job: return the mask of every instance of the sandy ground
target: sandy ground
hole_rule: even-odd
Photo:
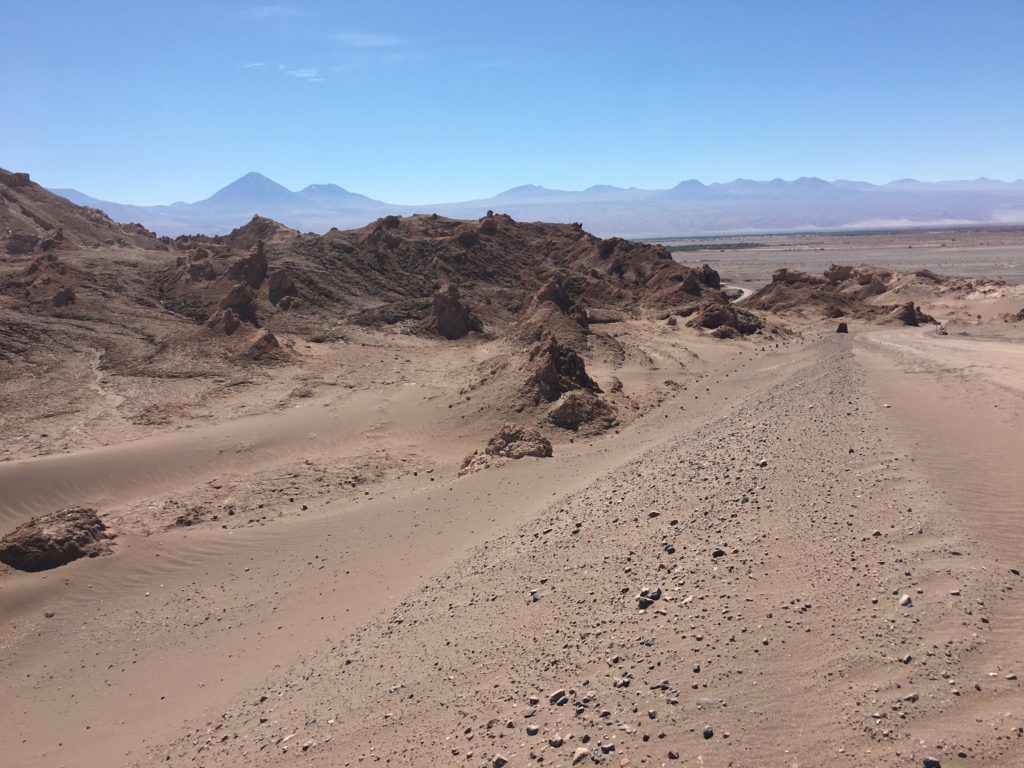
[[[4,763],[12,766],[257,765],[494,765],[921,766],[927,756],[946,766],[1024,765],[1024,578],[1024,356],[1019,336],[962,308],[966,319],[950,333],[853,324],[849,336],[831,334],[832,325],[805,323],[789,339],[718,341],[686,329],[639,321],[602,326],[642,352],[623,359],[595,356],[587,368],[603,386],[618,376],[633,410],[619,428],[598,436],[556,434],[553,459],[526,458],[459,479],[459,461],[495,431],[495,407],[467,388],[494,348],[377,334],[299,349],[301,361],[157,425],[95,418],[87,435],[69,422],[54,441],[23,440],[0,465],[0,523],[5,531],[41,512],[76,503],[101,507],[119,533],[114,553],[34,575],[0,567],[0,718],[7,736]]]

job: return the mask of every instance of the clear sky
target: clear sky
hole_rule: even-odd
[[[986,176],[1008,180],[1024,177],[1024,3],[1019,0],[803,0],[564,0],[493,2],[360,0],[267,4],[181,0],[2,2],[0,60],[0,166],[29,172],[44,185],[73,187],[99,198],[146,204],[201,199],[249,170],[258,170],[292,189],[327,181],[393,203],[422,203],[485,197],[522,183],[577,190],[596,183],[664,189],[688,177],[711,181],[808,175],[882,182],[907,176],[927,180]]]

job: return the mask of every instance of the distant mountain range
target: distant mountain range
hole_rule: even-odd
[[[578,222],[595,235],[640,238],[783,231],[894,228],[947,225],[1011,224],[1024,223],[1024,180],[1009,182],[986,179],[967,181],[922,182],[907,178],[882,185],[843,180],[829,182],[818,178],[760,181],[744,179],[706,185],[691,179],[663,191],[598,185],[581,191],[563,191],[531,185],[516,187],[488,199],[412,206],[391,204],[351,192],[335,184],[315,184],[294,192],[256,172],[249,173],[202,201],[145,207],[99,200],[72,189],[50,190],[78,204],[98,208],[120,223],[137,222],[162,235],[223,234],[245,223],[257,213],[296,229],[323,233],[333,227],[343,229],[359,227],[387,214],[436,213],[455,218],[478,218],[490,209],[523,221]]]

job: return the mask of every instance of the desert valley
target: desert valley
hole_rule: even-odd
[[[518,221],[498,210],[467,220],[426,213],[384,216],[361,228],[304,234],[260,215],[225,235],[160,236],[49,192],[23,173],[0,170],[0,666],[5,765],[24,767],[195,766],[786,766],[1021,766],[1024,752],[1024,226],[681,238],[657,242],[595,237],[579,224]]]

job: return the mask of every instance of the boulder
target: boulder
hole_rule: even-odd
[[[552,457],[552,447],[550,441],[546,438],[535,428],[514,422],[506,422],[492,437],[483,451],[490,455],[501,456],[513,459],[519,459],[526,456],[545,457]]]
[[[714,330],[724,327],[743,335],[748,335],[763,327],[763,323],[759,317],[746,310],[738,308],[727,302],[704,302],[698,306],[687,323],[690,327]],[[718,337],[729,338],[737,334],[724,331]]]
[[[18,570],[34,572],[56,568],[83,557],[93,557],[109,552],[110,542],[114,537],[93,509],[72,507],[32,519],[0,539],[0,561]]]
[[[489,467],[499,465],[508,460],[514,460],[529,456],[545,458],[552,456],[552,448],[550,442],[535,428],[513,422],[506,422],[495,434],[482,451],[476,449],[463,460],[459,473],[460,477]]]
[[[614,409],[601,398],[589,391],[577,389],[566,393],[548,409],[547,417],[550,421],[558,426],[569,429],[576,429],[583,425],[598,422],[608,425],[614,421]]]

